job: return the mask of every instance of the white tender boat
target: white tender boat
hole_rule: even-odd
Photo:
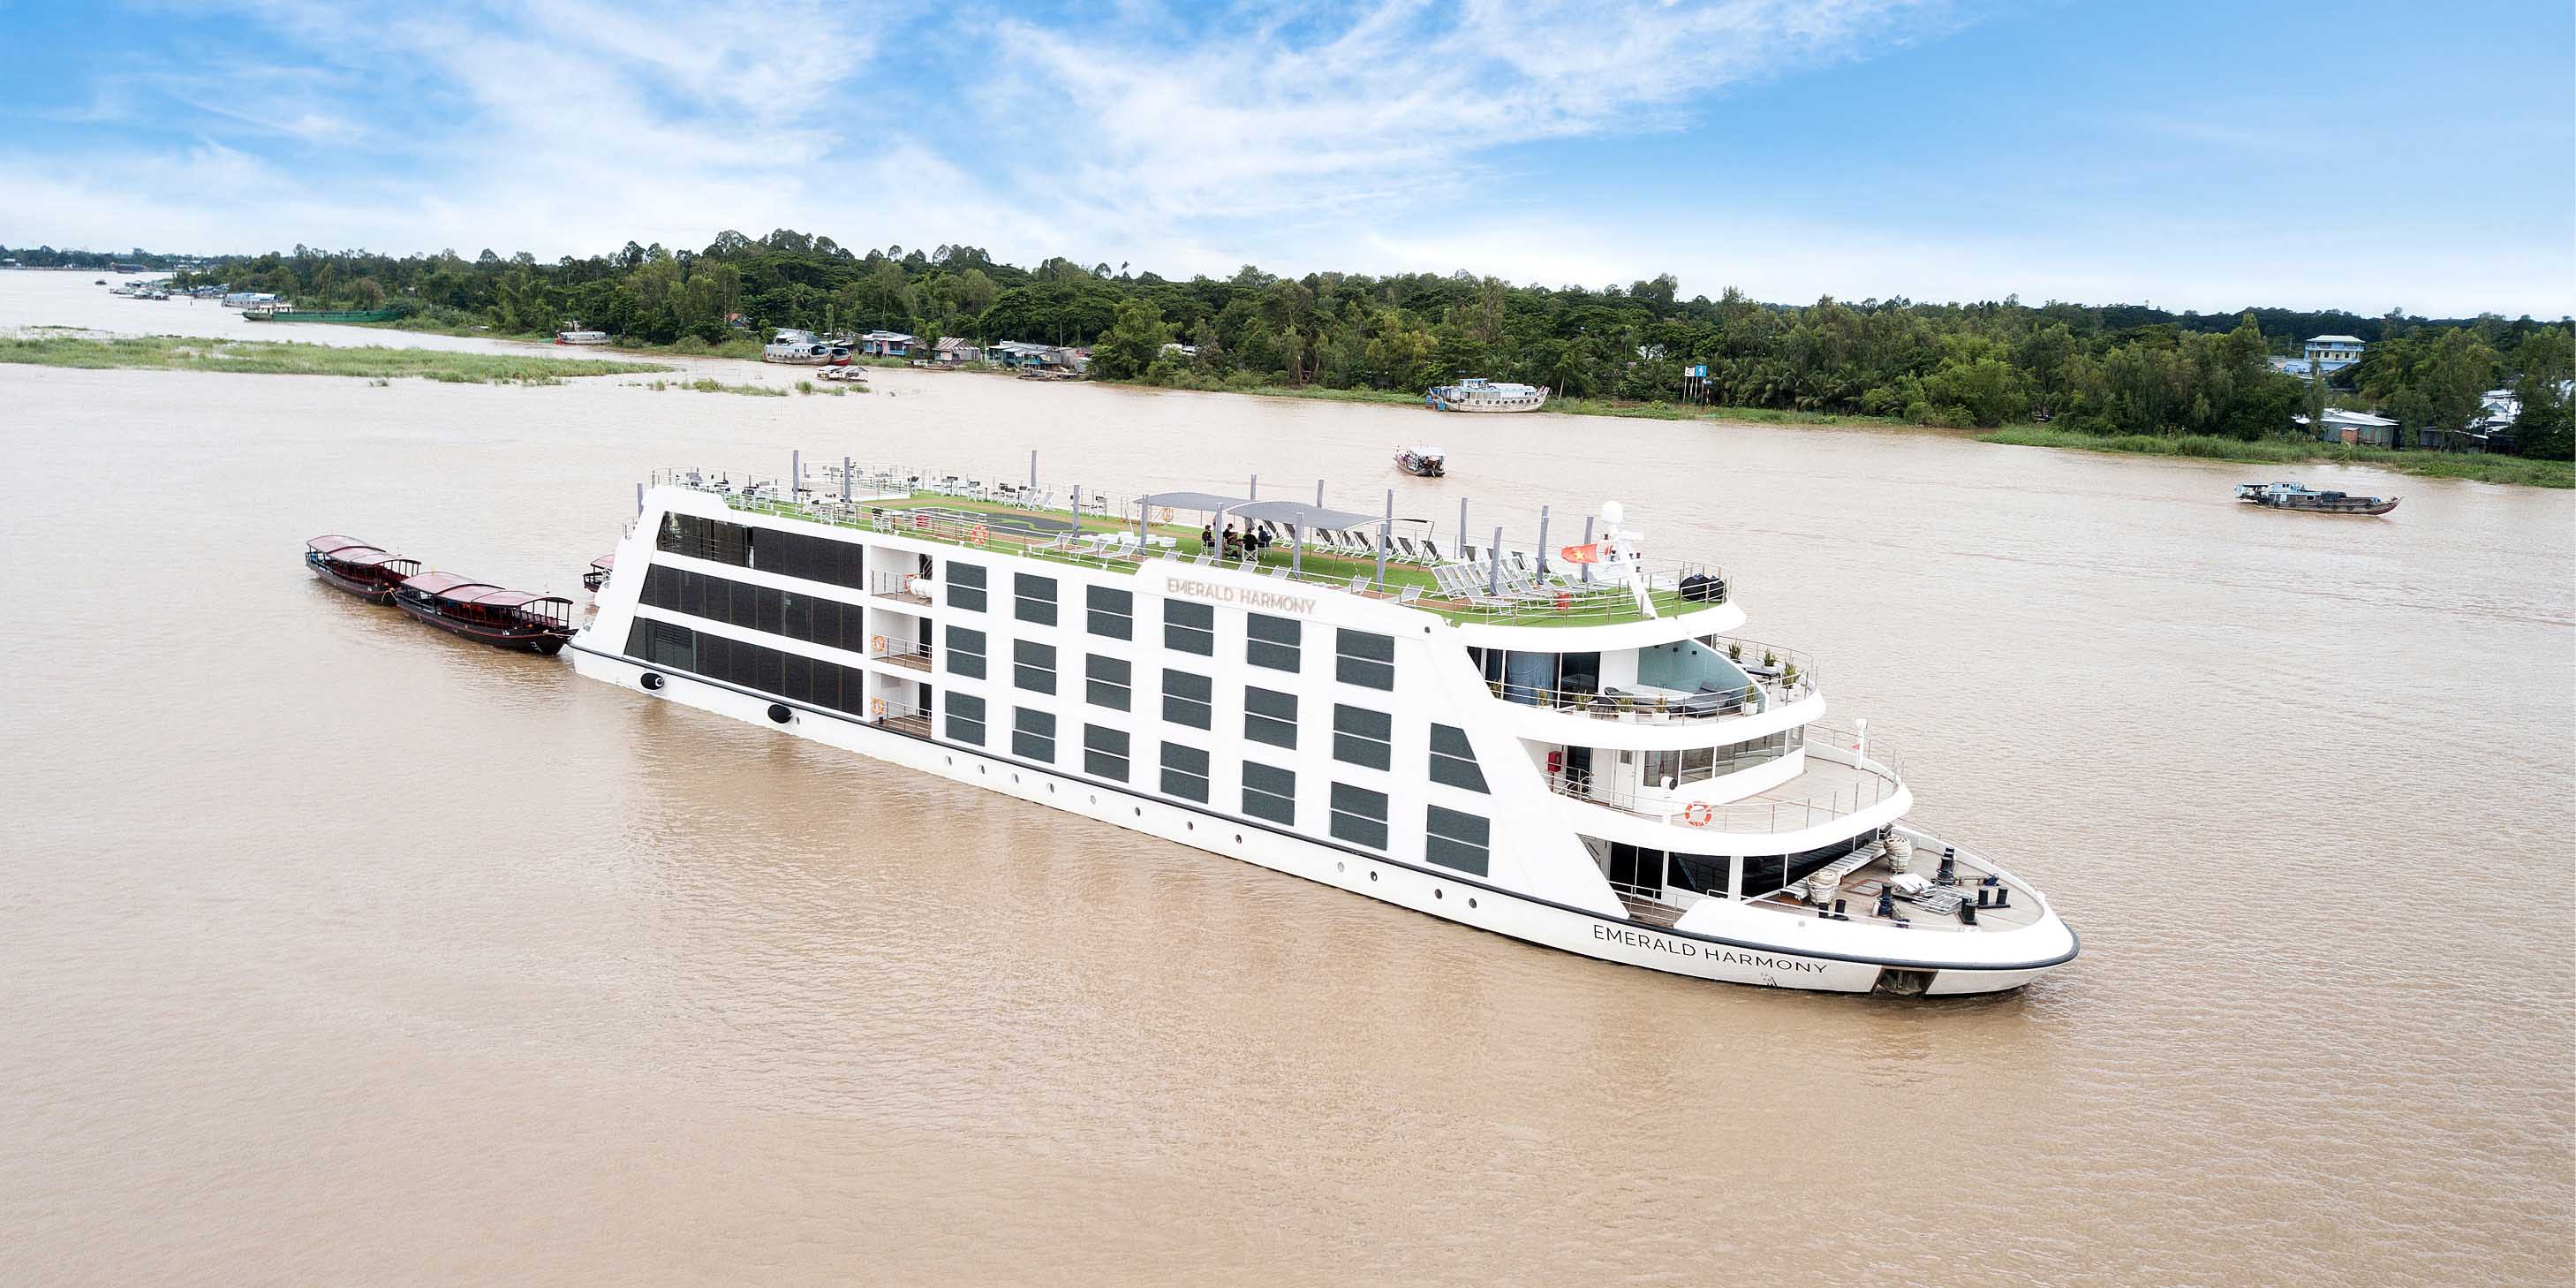
[[[601,330],[583,328],[578,320],[568,321],[566,328],[557,332],[554,338],[554,344],[573,346],[593,346],[608,344],[611,338],[610,334]]]
[[[1483,378],[1466,378],[1453,385],[1435,386],[1426,392],[1426,405],[1436,410],[1471,413],[1532,412],[1542,409],[1547,397],[1546,389],[1525,384],[1492,382]]]
[[[1126,497],[979,482],[973,475],[844,465],[806,482],[736,485],[693,470],[656,475],[571,653],[580,674],[995,793],[1011,808],[1052,808],[1537,945],[1668,973],[1784,988],[1914,995],[2013,990],[2076,958],[2079,943],[2037,887],[1907,820],[1915,800],[1893,757],[1862,720],[1834,723],[1814,665],[1800,653],[1739,636],[1747,616],[1716,567],[1656,561],[1615,504],[1601,507],[1598,539],[1580,546],[1440,544],[1371,515],[1198,491]],[[1377,952],[1401,952],[1406,928],[1389,922]],[[1231,559],[1201,548],[1201,532],[1226,532]]]
[[[1435,478],[1445,476],[1445,452],[1435,446],[1415,446],[1396,453],[1395,461],[1399,469],[1410,476]]]
[[[809,331],[793,329],[779,329],[763,350],[763,361],[793,365],[822,366],[848,365],[852,351],[848,345],[824,340]]]

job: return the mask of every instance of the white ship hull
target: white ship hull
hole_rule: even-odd
[[[1215,568],[1151,561],[1136,571],[1085,575],[1079,566],[915,538],[908,520],[865,532],[738,512],[702,492],[655,489],[598,597],[599,617],[567,649],[579,674],[659,697],[1545,947],[1690,978],[1819,991],[1947,995],[2012,990],[2076,956],[2076,938],[2033,887],[1963,854],[1962,877],[1993,873],[2014,903],[1973,925],[1941,915],[1824,917],[1785,901],[1650,889],[1641,900],[1609,878],[1611,844],[1749,855],[1795,855],[1853,837],[1904,834],[1922,848],[1925,873],[1942,842],[1899,823],[1913,799],[1885,765],[1814,734],[1780,758],[1727,772],[1736,799],[1775,790],[1814,768],[1852,780],[1884,777],[1865,802],[1768,826],[1741,818],[1764,807],[1750,799],[1653,818],[1584,787],[1569,793],[1531,753],[1566,737],[1639,753],[1804,727],[1824,710],[1811,689],[1776,692],[1753,711],[1712,724],[1654,717],[1609,720],[1497,699],[1467,657],[1472,646],[1524,647],[1549,640],[1609,649],[1731,630],[1743,617],[1731,604],[1603,627],[1453,625],[1418,609]],[[863,548],[874,596],[684,553],[655,539],[668,514],[811,534]],[[817,601],[838,598],[867,616],[838,647],[703,616],[645,592],[654,567]],[[840,702],[818,706],[697,672],[636,641],[663,630],[807,659],[847,677]],[[1283,674],[1247,664],[1239,628],[1219,625],[1228,647],[1162,656],[1164,602],[1212,603],[1302,616],[1314,656]],[[1306,723],[1293,751],[1247,745],[1242,710],[1193,729],[1169,726],[1168,690],[1149,667],[1208,673],[1219,696],[1267,685],[1302,694]],[[1424,807],[1465,809],[1491,821],[1491,845],[1468,868],[1438,861],[1418,823]],[[1378,773],[1356,768],[1340,753],[1338,713],[1373,706],[1391,712],[1401,757]],[[1460,728],[1485,776],[1473,789],[1423,778],[1419,729]],[[1333,639],[1357,630],[1393,641],[1395,683],[1356,689],[1335,668]],[[1321,789],[1347,780],[1380,790],[1378,835],[1366,846],[1347,843]],[[911,578],[913,561],[954,557],[986,568],[993,598],[981,608],[953,604],[938,581]],[[1298,827],[1255,820],[1249,773],[1253,761],[1295,769]],[[1155,739],[1211,746],[1197,798],[1177,798],[1153,773]],[[1133,707],[1085,705],[1083,655],[1133,657]],[[1134,594],[1134,637],[1084,634],[1085,586],[1116,587]],[[1060,581],[1068,621],[1026,626],[1008,607],[1020,572]],[[1015,685],[1011,639],[1048,642],[1047,665],[1067,668],[1040,690]],[[902,707],[935,691],[940,713],[960,694],[993,732],[962,740],[932,712]],[[1052,709],[1046,753],[1024,757],[1007,727],[1011,709]],[[972,671],[930,670],[932,641],[948,661],[960,626],[990,635]],[[1119,773],[1090,772],[1085,728],[1119,728]]]

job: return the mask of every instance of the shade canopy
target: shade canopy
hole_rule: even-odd
[[[315,537],[308,542],[308,548],[318,553],[327,554],[335,551],[355,548],[360,549],[375,549],[367,543],[344,535],[333,534]]]
[[[1251,521],[1265,521],[1307,529],[1346,529],[1363,527],[1381,522],[1384,516],[1334,510],[1294,500],[1248,501],[1233,507],[1233,513]]]
[[[1247,498],[1192,491],[1176,491],[1148,495],[1138,499],[1145,505],[1203,512],[1237,509],[1249,503]]]

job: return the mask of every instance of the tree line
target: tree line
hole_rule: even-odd
[[[1464,273],[1279,277],[1249,266],[1226,278],[1168,279],[1153,273],[1053,257],[1029,269],[1001,263],[977,246],[859,249],[784,228],[757,239],[728,230],[700,251],[629,243],[616,254],[542,262],[529,255],[390,255],[312,249],[219,259],[179,284],[216,281],[321,305],[387,307],[540,335],[573,320],[649,343],[716,342],[780,326],[1094,346],[1094,374],[1195,389],[1279,385],[1414,391],[1467,373],[1543,385],[1560,395],[1879,415],[1938,425],[1990,427],[2033,419],[2096,434],[2202,434],[2248,440],[2292,432],[2291,417],[2324,402],[2373,405],[2414,428],[2461,429],[2482,415],[2479,394],[2503,386],[2523,393],[2523,452],[2567,456],[2564,381],[2574,375],[2568,322],[2254,309],[2232,314],[2176,313],[2140,305],[1823,299],[1801,307],[1755,302],[1736,290],[1682,300],[1672,276],[1603,287],[1517,285]],[[2269,359],[2298,353],[2305,337],[2332,332],[2369,342],[2363,362],[2319,383],[2280,373]]]

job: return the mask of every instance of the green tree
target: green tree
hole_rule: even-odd
[[[1161,354],[1163,346],[1170,341],[1174,330],[1162,320],[1160,313],[1151,303],[1138,298],[1119,307],[1112,328],[1092,348],[1090,372],[1104,379],[1134,379],[1143,375]]]

